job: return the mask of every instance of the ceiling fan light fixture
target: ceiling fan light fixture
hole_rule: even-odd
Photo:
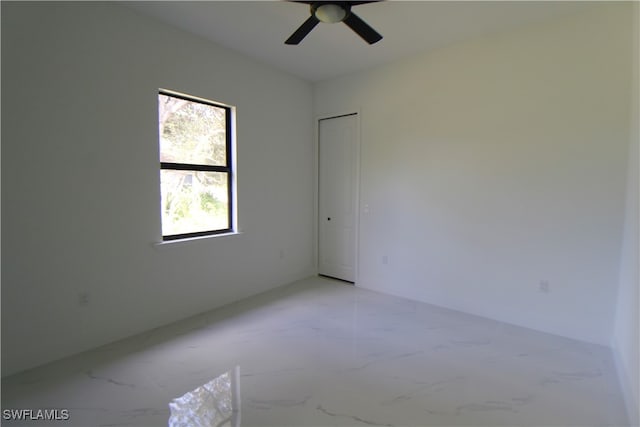
[[[352,6],[356,6],[368,3],[373,3],[381,0],[347,1],[321,1],[289,0],[299,3],[309,4],[311,14],[294,32],[289,38],[285,40],[285,44],[290,45],[298,45],[320,22],[329,23],[335,23],[342,22],[369,44],[373,44],[381,40],[382,36],[378,33],[357,15],[351,11]]]
[[[336,4],[329,3],[320,5],[315,9],[314,13],[317,19],[325,23],[335,23],[342,22],[346,18],[347,14],[347,10],[340,5]]]

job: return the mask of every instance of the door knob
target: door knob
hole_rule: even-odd
[[[332,218],[328,217],[327,220],[330,221],[331,219]]]

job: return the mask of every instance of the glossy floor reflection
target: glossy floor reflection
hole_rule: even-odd
[[[71,418],[65,422],[2,422],[6,425],[145,426],[488,426],[622,426],[627,422],[609,348],[558,337],[420,303],[362,290],[343,283],[314,277],[212,312],[2,380],[2,408],[68,408]],[[187,417],[202,414],[201,422]]]
[[[201,386],[170,402],[169,407],[171,412],[168,424],[169,427],[240,427],[240,392],[239,385],[240,379],[239,375],[240,371],[238,365],[234,369],[219,376]]]

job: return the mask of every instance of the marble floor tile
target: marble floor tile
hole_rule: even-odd
[[[4,379],[2,383],[3,426],[169,426],[173,427],[334,426],[620,426],[628,424],[609,348],[567,339],[409,300],[368,291],[325,278],[310,278],[183,321]],[[7,409],[32,409],[31,417],[69,416],[65,421],[6,420]],[[38,409],[58,409],[57,413],[37,413]]]

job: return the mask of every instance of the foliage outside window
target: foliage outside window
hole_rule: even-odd
[[[160,90],[158,97],[159,115],[160,167],[162,210],[162,230],[163,240],[170,240],[229,232],[233,230],[233,216],[231,122],[231,108],[212,102]]]

